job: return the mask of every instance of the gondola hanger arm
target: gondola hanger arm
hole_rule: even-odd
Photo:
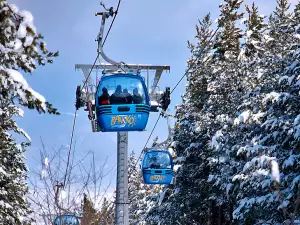
[[[100,3],[107,11],[105,12],[97,12],[96,11],[95,16],[102,16],[100,30],[96,41],[98,42],[98,50],[97,48],[98,53],[102,56],[105,61],[120,68],[124,64],[121,62],[117,62],[111,59],[104,53],[103,48],[103,40],[104,28],[106,19],[112,16],[118,12],[116,11],[114,11],[112,6],[108,11],[106,8],[106,7],[105,7],[103,2]]]

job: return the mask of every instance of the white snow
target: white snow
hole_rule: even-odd
[[[233,185],[234,184],[230,183],[228,185],[227,183],[226,190],[226,191],[227,196],[230,190]]]
[[[207,180],[207,182],[211,182],[215,177],[215,175],[212,175],[210,174]]]
[[[17,106],[18,114],[19,116],[23,117],[24,115],[24,110],[18,107]]]
[[[272,93],[267,94],[265,98],[264,97],[263,101],[265,104],[268,100],[272,100],[272,103],[277,102],[281,100],[284,102],[290,97],[290,94],[288,93],[283,92],[279,93],[275,92],[270,92]]]
[[[20,38],[24,38],[25,37],[27,33],[26,29],[26,25],[23,23],[21,23],[17,32],[17,37]],[[17,40],[19,40],[18,38]]]
[[[42,169],[41,174],[41,178],[42,180],[46,178],[47,176],[47,171],[44,169]]]
[[[21,128],[16,129],[22,134],[23,134],[26,139],[30,142],[31,142],[31,140],[30,136]]]
[[[40,102],[41,100],[41,105],[44,110],[46,110],[46,103],[45,105],[46,100],[44,97],[35,91],[30,87],[25,79],[21,73],[15,70],[11,69],[5,69],[5,70],[12,80],[20,84],[20,86],[17,91],[17,92],[22,100],[23,102],[27,102],[26,95],[25,97],[25,92],[20,89],[20,87],[28,91],[32,94],[33,100],[38,99]]]
[[[44,159],[44,162],[45,168],[49,168],[49,161],[47,157]]]
[[[7,174],[1,166],[0,167],[0,173],[3,175],[7,176]]]
[[[273,179],[279,183],[280,181],[280,176],[279,167],[277,161],[273,160],[271,162],[271,175]]]
[[[250,116],[250,110],[248,110],[243,112],[238,116],[239,117],[234,120],[234,124],[239,124],[240,122],[242,123],[246,123]]]
[[[59,194],[58,199],[59,197],[59,201],[62,201],[67,198],[67,194],[66,191],[62,190]]]
[[[238,174],[240,175],[235,175],[232,179],[233,183],[235,180],[244,180],[248,178],[248,176],[243,174]]]
[[[294,34],[294,37],[298,39],[300,39],[300,34]]]
[[[17,52],[22,50],[22,41],[21,43],[20,39],[16,39],[14,45],[14,50],[17,51]]]
[[[218,144],[218,139],[221,137],[223,137],[223,135],[221,130],[218,130],[214,136],[212,138],[211,143],[210,143],[212,148],[214,148],[218,149],[220,146],[219,142]]]
[[[257,78],[259,79],[263,76],[264,72],[264,70],[262,69],[258,69]]]
[[[195,129],[195,132],[198,133],[201,131],[201,126],[197,126]]]
[[[150,101],[150,105],[153,106],[158,106],[159,104],[158,105],[157,101]]]
[[[300,114],[298,114],[294,120],[293,124],[295,132],[294,137],[295,139],[299,139],[300,137]]]
[[[258,112],[260,113],[252,114],[252,119],[257,122],[261,121],[260,120],[260,118],[261,118],[266,114],[262,112]]]
[[[9,4],[9,9],[13,11],[14,13],[18,13],[19,11],[18,7],[14,4]]]
[[[165,194],[165,192],[161,192],[159,195],[159,198],[158,205],[162,205],[161,204],[164,198]]]
[[[174,165],[173,169],[174,167],[174,172],[177,172],[178,170],[181,166],[182,165]]]

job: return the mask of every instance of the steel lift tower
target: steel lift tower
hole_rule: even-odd
[[[90,70],[102,70],[102,74],[117,72],[147,72],[147,88],[149,93],[151,104],[151,111],[158,112],[159,100],[161,96],[161,93],[156,92],[158,83],[164,70],[170,71],[170,66],[159,66],[140,64],[126,64],[122,62],[116,62],[105,55],[102,48],[105,20],[114,14],[113,8],[110,9],[104,12],[97,12],[95,16],[101,16],[101,25],[99,34],[97,39],[98,43],[98,53],[107,63],[102,63],[94,65],[86,64],[75,64],[75,70],[82,70],[84,77],[87,82],[84,82],[84,88],[86,92],[86,96],[84,102],[86,103],[93,132],[98,132],[99,130],[98,124],[95,118],[95,113],[93,110],[95,103],[95,96],[97,84],[93,83],[94,79],[90,75],[92,71]],[[116,193],[115,225],[129,225],[129,215],[128,208],[129,204],[128,197],[128,169],[127,165],[128,161],[128,132],[117,132],[117,170]],[[149,84],[149,71],[156,71],[152,85]],[[100,4],[105,8],[104,3]]]

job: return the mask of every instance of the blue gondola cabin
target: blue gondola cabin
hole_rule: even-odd
[[[142,167],[143,179],[145,184],[169,184],[172,182],[173,174],[173,161],[171,155],[168,151],[162,150],[150,150],[145,153],[142,163]]]
[[[101,78],[97,88],[96,97],[95,95],[97,121],[100,129],[103,132],[135,131],[143,131],[147,125],[150,109],[148,90],[147,89],[143,78],[140,74],[120,73],[119,74],[105,75]]]
[[[55,218],[54,225],[79,225],[79,220],[77,216],[69,214],[65,214],[65,215],[58,216]]]

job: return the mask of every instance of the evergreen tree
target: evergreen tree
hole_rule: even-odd
[[[115,209],[115,205],[113,204],[114,203],[109,201],[105,198],[104,198],[101,209],[98,215],[98,222],[95,224],[103,225],[114,224]]]
[[[174,142],[175,140],[175,150],[178,157],[177,162],[179,167],[176,177],[176,183],[174,188],[169,187],[164,189],[158,197],[158,201],[157,206],[152,209],[147,221],[152,224],[180,224],[192,224],[196,222],[206,223],[206,204],[202,201],[206,192],[201,190],[205,185],[201,186],[200,183],[204,181],[200,178],[205,175],[200,168],[206,163],[201,164],[201,157],[202,149],[198,134],[202,131],[196,129],[200,123],[206,125],[209,119],[209,115],[199,114],[199,111],[203,110],[206,102],[210,95],[207,84],[211,82],[212,66],[212,58],[209,54],[212,48],[213,43],[212,38],[213,32],[210,27],[211,25],[210,15],[208,13],[196,28],[196,37],[198,41],[196,45],[188,43],[193,57],[188,61],[192,71],[187,75],[188,83],[186,92],[183,96],[183,102],[176,110],[176,115],[177,121],[175,125]],[[204,134],[208,131],[203,129],[202,138],[208,142],[208,137]]]
[[[248,224],[267,223],[276,224],[299,219],[299,204],[300,200],[299,187],[300,178],[299,171],[299,140],[300,134],[299,123],[299,49],[299,27],[295,21],[299,21],[298,4],[293,15],[288,11],[289,5],[286,0],[278,0],[276,9],[268,24],[264,24],[264,18],[258,15],[258,8],[254,5],[246,7],[247,14],[245,42],[240,50],[240,39],[244,34],[235,24],[244,14],[237,13],[242,1],[226,0],[222,5],[216,42],[206,42],[213,33],[209,30],[208,15],[197,29],[197,45],[189,44],[193,57],[188,61],[192,68],[188,76],[187,92],[183,95],[183,103],[177,107],[176,115],[177,119],[174,139],[176,143],[175,148],[181,166],[177,174],[175,188],[163,188],[157,206],[152,208],[147,218],[148,224],[233,224]],[[277,161],[279,165],[280,177],[277,166]],[[212,48],[215,52],[211,56]]]
[[[297,2],[299,3],[295,6],[294,13],[293,22],[293,26],[296,32],[295,34],[298,39],[299,39],[299,36],[298,36],[300,33],[300,24],[299,26],[300,22],[300,2]]]
[[[264,22],[265,17],[264,16],[260,16],[258,11],[258,7],[256,7],[254,1],[251,7],[251,9],[247,4],[246,6],[246,10],[248,17],[245,21],[246,29],[246,38],[244,46],[245,47],[244,49],[245,55],[249,61],[253,61],[254,58],[258,57],[262,58],[264,50],[263,47],[263,33],[267,26]]]
[[[234,204],[234,197],[228,198],[227,194],[230,190],[231,185],[231,177],[235,174],[237,165],[233,159],[236,151],[234,147],[241,137],[232,130],[233,119],[236,115],[238,106],[244,93],[243,88],[245,84],[238,59],[240,52],[240,39],[243,35],[241,29],[237,28],[236,23],[243,16],[238,11],[242,1],[233,1],[229,0],[220,5],[221,12],[216,40],[213,40],[215,32],[211,32],[209,15],[206,16],[197,28],[197,45],[189,44],[193,57],[188,61],[192,71],[188,75],[188,83],[186,92],[183,97],[183,103],[177,107],[176,115],[177,119],[174,138],[176,142],[175,150],[182,167],[177,171],[175,188],[163,193],[165,196],[153,213],[152,220],[157,216],[155,224],[159,221],[163,224],[230,224],[232,220],[232,215]]]
[[[298,98],[296,80],[294,73],[296,67],[294,37],[294,32],[298,32],[292,26],[292,15],[288,12],[289,6],[287,0],[278,0],[274,15],[270,17],[269,27],[264,46],[265,51],[263,59],[259,59],[260,63],[256,64],[259,69],[257,74],[258,78],[258,82],[252,85],[253,89],[248,98],[245,99],[240,108],[246,110],[239,115],[244,117],[243,124],[238,127],[244,128],[245,134],[243,145],[238,149],[237,156],[243,168],[233,179],[238,188],[239,192],[236,194],[238,203],[233,214],[234,219],[242,223],[254,224],[260,222],[268,222],[274,224],[289,220],[295,215],[295,202],[297,198],[298,183],[297,178],[299,174],[297,166],[294,163],[294,153],[297,157],[299,145],[296,134],[298,107],[294,107]],[[280,174],[280,180],[277,174],[276,162],[279,162]]]
[[[83,225],[89,225],[96,224],[97,216],[97,212],[94,207],[93,204],[85,193],[84,192],[83,207],[83,213],[81,223]]]
[[[23,112],[17,105],[25,106],[30,109],[36,109],[39,113],[46,112],[57,114],[59,113],[46,101],[43,96],[32,90],[19,71],[29,73],[35,70],[37,65],[46,65],[46,63],[52,63],[52,58],[59,54],[50,52],[46,48],[42,36],[36,32],[31,13],[24,11],[19,11],[15,5],[9,5],[6,0],[0,1],[0,100],[0,172],[0,180],[1,186],[0,199],[0,221],[4,224],[20,224],[24,218],[26,218],[30,212],[26,199],[26,195],[28,192],[26,181],[28,170],[24,162],[24,158],[23,154],[28,144],[24,143],[18,145],[12,137],[10,133],[14,132],[22,134],[30,140],[29,136],[20,128],[19,129],[13,117],[16,116],[22,116]]]

